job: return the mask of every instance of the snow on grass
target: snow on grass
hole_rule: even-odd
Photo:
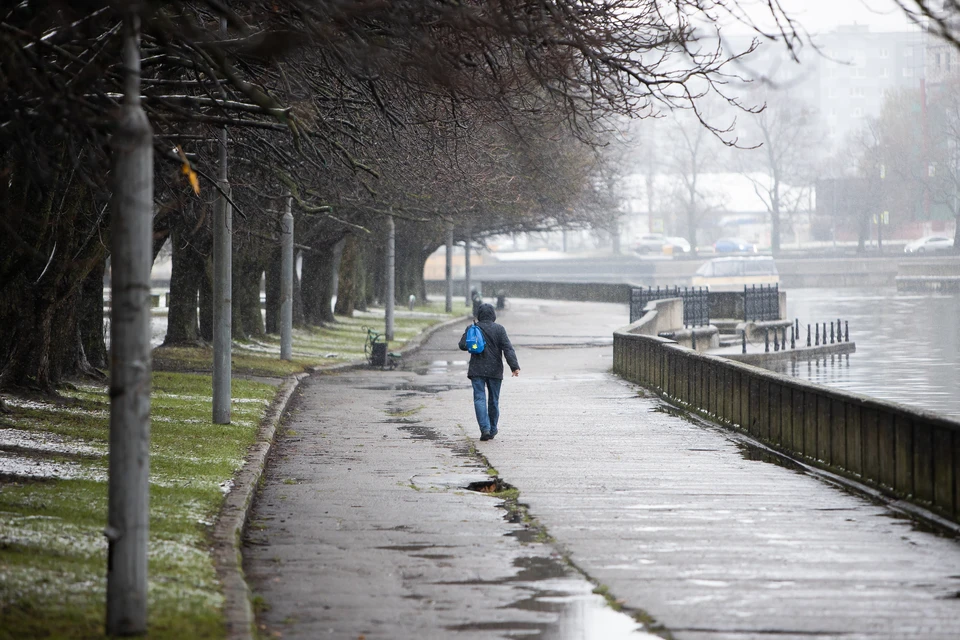
[[[341,320],[327,327],[294,331],[294,362],[279,361],[279,341],[274,337],[238,345],[233,357],[232,422],[227,425],[211,424],[211,375],[162,371],[209,370],[213,351],[207,348],[167,348],[155,351],[152,395],[150,459],[149,624],[151,638],[223,638],[222,597],[209,547],[209,531],[243,461],[265,411],[276,392],[276,385],[242,379],[243,374],[278,378],[316,365],[363,358],[366,327],[378,324],[383,311]],[[107,521],[107,442],[109,438],[109,399],[105,385],[81,384],[62,391],[61,400],[4,397],[13,412],[0,430],[0,637],[40,637],[75,638],[102,637],[105,608],[107,542],[102,533]],[[427,327],[449,316],[429,309],[427,313],[398,313],[392,350]]]
[[[50,453],[73,454],[91,456],[103,456],[107,454],[107,447],[100,443],[90,444],[83,440],[70,439],[58,434],[45,432],[40,432],[8,428],[0,428],[0,449],[16,448],[20,450]]]
[[[49,637],[76,638],[102,635],[105,602],[107,481],[106,439],[109,434],[107,389],[87,386],[64,393],[77,403],[36,400],[10,402],[15,428],[0,428],[0,628],[16,637]],[[228,425],[211,424],[210,376],[155,372],[152,400],[150,500],[149,599],[151,638],[223,637],[222,597],[209,547],[209,535],[225,493],[256,434],[259,423],[277,388],[271,384],[234,379],[234,421]]]

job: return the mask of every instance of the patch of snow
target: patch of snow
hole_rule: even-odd
[[[0,450],[0,474],[32,479],[83,479],[106,482],[107,474],[105,470],[91,467],[74,461],[54,461],[14,456]]]
[[[85,441],[73,440],[54,433],[44,432],[34,432],[5,428],[0,428],[0,448],[7,447],[15,447],[35,451],[69,454],[79,454],[95,456],[103,456],[107,454],[107,446],[92,446]]]

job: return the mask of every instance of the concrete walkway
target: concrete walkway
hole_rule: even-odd
[[[364,371],[312,379],[305,387],[275,453],[246,546],[246,566],[253,590],[268,608],[260,616],[267,632],[289,637],[443,638],[448,637],[640,638],[627,617],[598,606],[586,574],[634,613],[646,612],[677,639],[816,638],[960,638],[960,545],[924,531],[884,508],[797,470],[767,462],[741,439],[715,427],[693,423],[609,373],[612,329],[625,323],[626,306],[515,300],[501,318],[518,350],[523,375],[504,382],[500,434],[492,443],[478,443],[463,356],[455,347],[462,328],[437,333],[405,372]],[[485,471],[469,448],[478,448],[503,479],[520,490],[520,500],[554,540],[538,544],[523,523],[506,520],[495,499],[457,488]]]

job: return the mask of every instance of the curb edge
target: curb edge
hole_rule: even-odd
[[[213,555],[215,568],[223,590],[226,637],[235,640],[252,640],[255,636],[255,618],[251,601],[251,593],[242,568],[241,542],[256,490],[264,471],[277,429],[293,395],[303,380],[313,374],[337,373],[366,366],[366,361],[359,360],[326,367],[311,367],[308,373],[295,374],[284,379],[259,428],[256,442],[250,447],[244,464],[234,477],[234,487],[225,497],[213,531]],[[399,352],[405,355],[416,353],[434,333],[473,318],[466,314],[431,326],[410,339]]]
[[[242,565],[241,541],[256,490],[263,473],[276,431],[295,391],[309,374],[303,373],[287,377],[281,384],[259,427],[256,441],[250,448],[243,466],[233,477],[234,487],[225,497],[213,531],[213,555],[215,567],[224,595],[224,614],[226,626],[226,637],[239,640],[251,640],[254,636],[255,619],[252,607],[249,587],[244,576]]]

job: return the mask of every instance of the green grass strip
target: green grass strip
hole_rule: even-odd
[[[184,371],[209,370],[212,354],[206,349],[156,349],[152,397],[149,574],[149,639],[224,638],[223,598],[210,549],[210,535],[229,483],[243,462],[267,407],[275,396],[281,377],[315,365],[363,358],[364,325],[382,332],[382,318],[342,319],[328,327],[295,332],[293,364],[279,361],[279,339],[272,335],[262,344],[234,349],[232,424],[211,424],[211,375]],[[109,423],[109,400],[104,385],[82,385],[63,390],[61,399],[6,398],[14,414],[0,420],[0,455],[14,472],[0,475],[0,640],[34,638],[104,638],[107,544],[102,532],[106,524]],[[429,313],[397,318],[392,351],[425,328],[451,317],[432,308]],[[268,382],[242,379],[243,374],[271,377]]]

